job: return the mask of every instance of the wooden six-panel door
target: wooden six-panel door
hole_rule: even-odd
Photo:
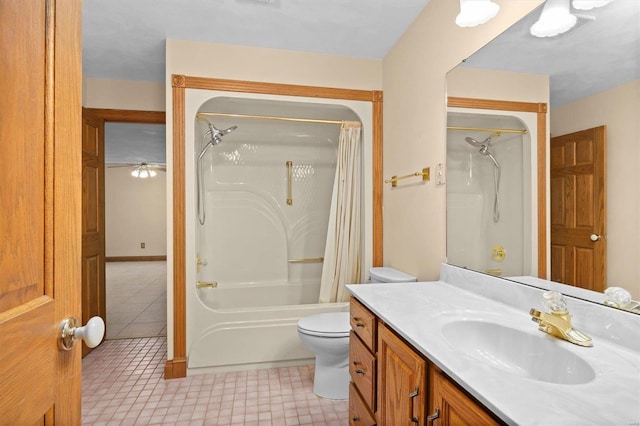
[[[106,315],[105,251],[104,177],[104,120],[93,115],[90,110],[83,110],[82,133],[82,323],[85,324],[92,316],[100,316],[107,324]],[[92,350],[83,344],[83,357]]]
[[[600,292],[604,291],[606,275],[606,129],[602,126],[566,135],[551,138],[550,160],[551,168],[551,280]]]
[[[81,0],[0,0],[0,180],[0,424],[15,425],[49,424],[80,425],[81,361],[80,344],[67,353],[57,348],[58,324],[69,316],[80,317],[81,135]]]

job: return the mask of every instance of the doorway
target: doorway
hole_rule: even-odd
[[[147,211],[166,210],[164,204],[151,206],[149,201],[141,207],[133,202],[145,197],[136,196],[136,186],[140,191],[142,178],[134,179],[132,173],[143,163],[160,165],[157,159],[139,159],[141,154],[132,148],[135,144],[129,142],[137,137],[120,137],[118,143],[126,145],[115,150],[123,152],[130,151],[129,161],[123,161],[111,152],[111,145],[105,153],[105,134],[113,132],[116,137],[123,126],[132,125],[139,130],[150,132],[148,125],[163,126],[165,122],[165,112],[101,109],[84,108],[84,114],[83,151],[94,151],[96,159],[90,162],[83,161],[84,165],[95,165],[83,173],[83,214],[93,220],[82,220],[93,223],[92,227],[83,227],[83,318],[99,315],[105,319],[107,338],[122,338],[139,337],[142,331],[147,330],[145,334],[160,335],[167,324],[159,327],[157,319],[166,316],[166,251],[155,242],[148,246],[148,241],[137,241],[138,252],[132,249],[127,239],[117,239],[113,245],[107,235],[110,229],[108,222],[119,221],[126,224],[126,217],[131,218]],[[120,218],[113,219],[107,212],[107,199],[115,210],[120,212]],[[152,326],[139,326],[125,330],[137,320],[156,323]],[[130,179],[124,184],[117,179],[125,176]],[[139,240],[141,235],[132,234],[131,238]],[[126,250],[118,249],[118,244],[124,244]],[[164,128],[156,131],[164,136]],[[156,182],[166,177],[162,174]],[[121,166],[110,168],[110,164]],[[127,313],[126,308],[135,309]],[[125,235],[133,232],[124,230]],[[166,218],[163,225],[166,231]],[[147,247],[156,249],[151,252]],[[109,305],[117,309],[109,309]]]

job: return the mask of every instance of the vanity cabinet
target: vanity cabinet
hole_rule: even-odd
[[[426,379],[427,361],[417,353],[382,323],[381,321],[378,326],[378,420],[381,425],[425,425],[426,393]]]
[[[349,397],[349,425],[368,425],[395,426],[399,425],[420,426],[470,425],[479,426],[500,424],[494,416],[461,389],[433,364],[406,342],[358,301],[352,297],[351,302],[351,325],[349,367],[351,378]]]
[[[350,336],[349,359],[349,370],[351,378],[349,393],[349,421],[351,425],[362,425],[371,426],[375,425],[377,376],[376,366],[377,320],[374,314],[352,297],[350,307],[350,321],[352,330]]]
[[[482,426],[496,425],[501,424],[491,416],[482,406],[477,403],[452,382],[434,365],[430,365],[429,372],[429,409],[430,417],[435,417],[435,425],[467,425]]]

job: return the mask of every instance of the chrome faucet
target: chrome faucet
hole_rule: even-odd
[[[589,347],[593,346],[592,339],[587,335],[577,330],[572,327],[571,315],[567,312],[566,302],[562,294],[552,291],[548,291],[543,294],[543,303],[551,313],[541,312],[532,307],[530,313],[533,321],[539,323],[539,330],[577,345]]]

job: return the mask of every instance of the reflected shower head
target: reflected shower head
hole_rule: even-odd
[[[480,147],[481,149],[485,149],[489,146],[491,141],[491,137],[487,137],[483,142],[480,142],[470,137],[466,137],[465,139],[467,143],[471,145],[476,147]]]
[[[466,137],[465,140],[466,142],[475,147],[480,147],[479,152],[481,155],[489,157],[497,168],[500,168],[499,164],[495,158],[489,150],[491,141],[491,135],[484,140],[485,141],[480,142],[470,137]]]

